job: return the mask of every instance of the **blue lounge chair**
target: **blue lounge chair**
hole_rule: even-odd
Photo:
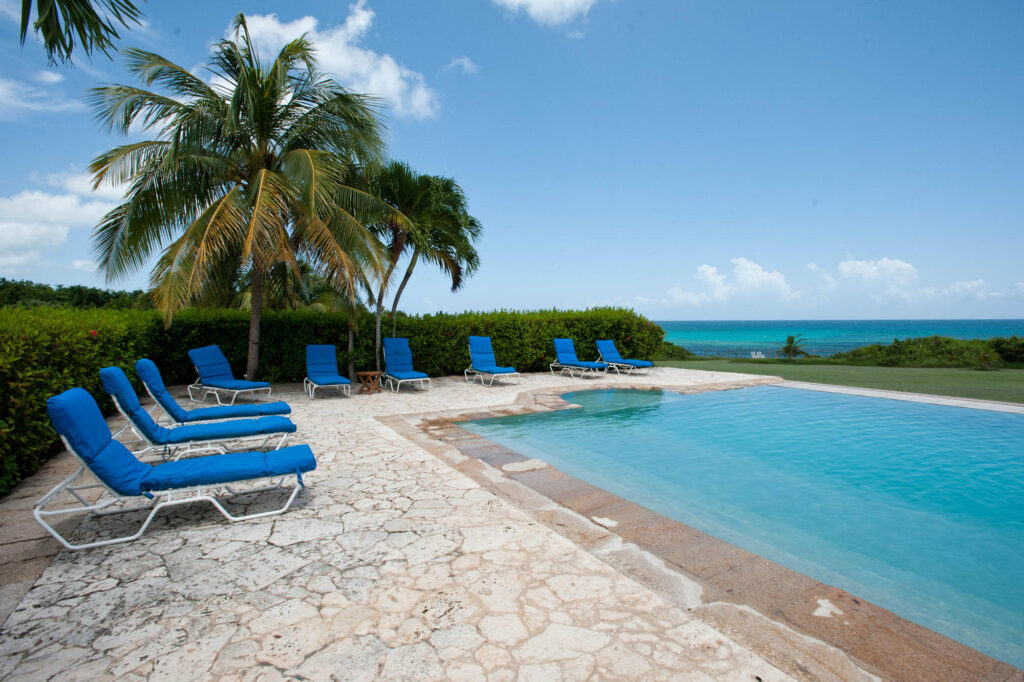
[[[266,391],[269,398],[272,389],[268,382],[243,380],[235,379],[228,361],[218,346],[211,345],[187,351],[188,355],[197,370],[198,378],[194,384],[188,386],[189,397],[195,401],[205,401],[207,396],[214,395],[218,403],[222,405],[221,392],[231,395],[229,405],[233,405],[239,394],[248,392],[255,400],[257,391]],[[198,392],[199,398],[195,397],[193,391]]]
[[[243,419],[201,424],[190,424],[169,429],[158,425],[141,405],[137,395],[124,372],[119,367],[108,367],[100,370],[101,383],[112,399],[119,412],[127,418],[127,425],[148,445],[134,454],[141,454],[154,450],[161,450],[164,456],[184,454],[203,450],[226,451],[220,443],[227,441],[259,439],[263,441],[258,447],[266,447],[273,439],[280,437],[273,450],[283,446],[288,435],[296,431],[295,425],[287,418],[279,416],[269,416],[252,419]]]
[[[67,549],[82,549],[129,541],[140,537],[161,508],[200,501],[209,501],[231,522],[281,514],[290,507],[303,484],[301,475],[316,468],[316,460],[308,445],[299,445],[271,452],[246,452],[214,455],[153,465],[138,461],[124,445],[114,439],[91,395],[82,388],[73,388],[47,400],[47,409],[51,421],[67,448],[81,462],[77,471],[60,483],[38,501],[33,510],[35,520]],[[138,531],[130,535],[82,544],[72,544],[47,521],[52,517],[84,512],[105,515],[146,510],[150,510]],[[279,509],[237,516],[227,511],[215,495],[229,496],[290,488],[284,482],[293,476],[297,478],[286,501]],[[100,482],[75,485],[76,481],[87,469]],[[96,488],[103,489],[100,497],[92,502],[86,500]],[[73,500],[57,501],[63,492],[73,497],[74,506],[65,506]],[[255,481],[267,481],[269,485],[250,487]],[[242,490],[235,487],[238,483],[247,484]],[[49,509],[55,501],[61,508]]]
[[[304,381],[304,391],[313,399],[316,388],[334,387],[346,396],[350,396],[350,379],[341,376],[338,370],[336,349],[335,345],[306,345],[306,359],[307,375]]]
[[[411,382],[418,382],[419,388],[430,388],[430,380],[427,374],[413,370],[412,355],[407,338],[383,338],[382,345],[384,356],[385,368],[382,379],[386,381],[393,392],[398,392],[402,383]]]
[[[554,345],[556,356],[556,361],[550,364],[549,368],[554,375],[555,369],[559,368],[559,373],[568,372],[571,378],[575,378],[577,370],[581,379],[589,372],[594,375],[607,372],[609,365],[604,362],[580,361],[577,357],[572,339],[562,339],[554,339]]]
[[[135,370],[149,394],[173,423],[180,424],[219,420],[291,414],[290,406],[286,402],[257,403],[210,407],[185,410],[167,390],[157,367],[153,361],[144,358],[135,362]]]
[[[471,365],[464,372],[464,376],[469,383],[474,377],[479,377],[482,385],[484,382],[484,377],[489,375],[490,381],[485,385],[491,386],[495,379],[499,377],[512,379],[514,377],[517,384],[520,383],[521,377],[514,367],[506,367],[498,366],[493,351],[490,337],[468,336],[468,342]]]
[[[622,358],[617,349],[613,340],[597,340],[596,344],[598,351],[600,360],[606,363],[619,374],[624,373],[628,375],[635,371],[639,373],[647,373],[653,366],[653,362],[644,360]]]

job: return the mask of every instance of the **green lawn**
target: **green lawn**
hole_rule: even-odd
[[[779,376],[789,380],[953,396],[1009,402],[1024,403],[1024,369],[1004,369],[997,371],[980,371],[968,369],[902,368],[840,365],[769,363],[721,360],[704,360],[700,361],[659,361],[657,365],[695,369]]]

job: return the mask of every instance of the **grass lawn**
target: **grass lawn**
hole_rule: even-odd
[[[771,362],[757,362],[718,360],[701,360],[697,361],[659,361],[657,365],[695,369],[779,376],[789,380],[952,396],[1009,402],[1024,403],[1024,369],[1004,369],[997,371],[981,371],[969,369],[875,367],[871,366],[832,365]]]

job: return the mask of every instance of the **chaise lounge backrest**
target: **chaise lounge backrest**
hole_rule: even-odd
[[[600,354],[606,362],[622,362],[622,358],[617,349],[613,340],[597,340],[596,345]]]
[[[575,351],[572,339],[554,339],[554,346],[557,358],[559,362],[575,363],[579,361]]]
[[[188,412],[177,403],[167,390],[159,370],[153,361],[143,358],[134,363],[136,372],[156,400],[167,413],[178,422],[186,421]]]
[[[124,445],[114,439],[95,401],[89,393],[81,388],[72,388],[47,400],[47,410],[51,421],[58,434],[64,438],[72,449],[98,478],[111,489],[122,495],[140,495],[140,483],[152,467],[136,459]]]
[[[188,356],[195,366],[202,382],[206,382],[226,380],[235,380],[229,363],[217,344],[188,350]]]
[[[384,350],[385,366],[387,371],[413,371],[412,355],[407,338],[383,338],[382,345]]]
[[[323,376],[331,376],[338,375],[338,368],[337,361],[336,346],[332,345],[306,345],[306,371],[308,377]]]
[[[493,351],[490,337],[473,336],[469,336],[468,341],[472,367],[478,369],[495,367],[497,363]]]
[[[167,429],[158,425],[141,405],[136,393],[124,371],[117,367],[107,367],[100,370],[101,383],[138,430],[149,440],[153,443],[167,443],[169,433]]]

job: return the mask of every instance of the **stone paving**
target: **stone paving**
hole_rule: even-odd
[[[595,386],[545,375],[526,375],[522,386],[482,387],[451,378],[435,380],[431,391],[308,400],[297,386],[278,387],[274,397],[290,401],[299,433],[293,442],[309,442],[318,458],[318,469],[305,476],[307,486],[290,513],[231,525],[207,505],[180,507],[161,515],[143,538],[128,544],[56,555],[13,610],[0,631],[0,679],[334,679],[579,680],[588,679],[783,680],[789,677],[744,647],[483,488],[436,456],[383,424],[389,416],[510,404],[525,389]],[[26,511],[11,514],[0,507],[0,540],[37,549],[4,561],[25,587],[48,559],[54,543],[26,536]],[[661,368],[649,378],[605,377],[600,385],[660,384],[692,388],[747,380],[736,375]],[[128,515],[83,521],[75,533],[82,539],[123,532],[134,520]],[[255,510],[281,501],[272,494],[236,498],[236,508]],[[29,479],[11,497],[14,505],[39,489],[41,481]],[[68,468],[65,453],[49,469]]]

